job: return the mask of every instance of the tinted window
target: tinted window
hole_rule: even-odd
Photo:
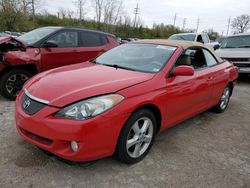
[[[212,54],[206,50],[203,49],[203,52],[206,60],[207,66],[212,66],[217,64],[218,63]]]
[[[196,36],[195,34],[191,34],[185,35],[186,34],[181,35],[179,34],[177,35],[173,35],[168,39],[175,40],[183,40],[190,41],[194,41]]]
[[[250,48],[250,35],[248,36],[240,36],[230,37],[226,38],[222,41],[221,48]]]
[[[160,71],[165,65],[176,49],[175,47],[166,46],[162,45],[144,44],[124,44],[111,50],[105,53],[96,59],[97,63],[109,66],[117,66],[122,67],[125,69],[131,69],[136,71],[147,72],[155,73]]]
[[[103,35],[97,33],[91,32],[82,32],[81,35],[81,45],[87,47],[92,47],[101,46],[107,43],[107,38]]]
[[[66,32],[61,32],[58,34],[57,34],[48,40],[53,41],[58,45],[58,47],[64,48],[63,47],[65,48],[68,47],[78,47],[78,32],[74,31],[64,31]]]

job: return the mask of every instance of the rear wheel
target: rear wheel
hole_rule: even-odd
[[[147,109],[139,109],[131,115],[131,116],[125,124],[121,132],[117,145],[116,153],[116,157],[121,161],[128,164],[132,164],[138,162],[144,158],[148,153],[153,143],[156,129],[156,121],[155,117],[153,113]]]
[[[32,75],[31,73],[25,70],[21,69],[14,69],[4,73],[0,80],[0,90],[2,95],[7,98],[11,100],[15,100],[17,95],[22,88],[24,84]]]
[[[231,90],[229,86],[227,86],[224,90],[221,96],[219,103],[214,107],[214,111],[218,113],[221,113],[225,111],[229,103],[231,94]]]

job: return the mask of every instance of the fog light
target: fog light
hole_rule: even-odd
[[[71,141],[71,149],[75,152],[79,151],[78,150],[78,145],[76,141]]]

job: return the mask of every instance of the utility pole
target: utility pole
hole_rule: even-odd
[[[186,29],[185,28],[186,22],[186,18],[184,18],[183,21],[183,29],[182,30]]]
[[[35,27],[35,9],[34,0],[31,1],[32,5],[32,10],[33,24],[34,29]]]
[[[80,18],[80,22],[82,19],[82,1],[80,0],[79,2],[79,6]]]
[[[200,22],[200,18],[197,19],[197,23],[196,32],[198,33],[199,26]]]
[[[136,8],[134,8],[134,12],[135,16],[134,21],[134,29],[136,27],[136,23],[138,14],[139,14],[139,11],[138,2]]]
[[[176,12],[174,16],[174,21],[173,26],[175,26],[177,17],[177,16]]]
[[[227,31],[227,37],[228,35],[231,21],[231,17],[230,16],[228,20]]]

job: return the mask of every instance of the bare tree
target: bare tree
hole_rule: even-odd
[[[242,15],[240,16],[239,16],[235,18],[234,19],[232,22],[231,26],[233,30],[237,33],[242,33],[246,31],[250,28],[250,16],[248,15]]]
[[[67,10],[63,8],[59,8],[58,10],[58,14],[59,18],[63,18],[62,19],[66,18],[67,12]]]
[[[109,25],[117,23],[118,19],[121,14],[123,7],[123,0],[94,0],[95,14],[96,19],[97,23],[99,29],[100,27],[100,23],[102,22],[106,25],[107,29]]]
[[[116,24],[117,20],[119,16],[123,5],[123,1],[121,0],[106,0],[104,4],[104,14],[103,12],[104,16],[103,21],[105,24]]]
[[[96,15],[97,27],[100,28],[100,24],[102,16],[103,10],[103,6],[104,0],[94,0],[95,14]]]
[[[77,1],[73,1],[74,5],[77,7],[77,11],[79,15],[79,18],[81,21],[85,19],[84,18],[87,12],[85,10],[86,4],[86,0],[75,0]]]

